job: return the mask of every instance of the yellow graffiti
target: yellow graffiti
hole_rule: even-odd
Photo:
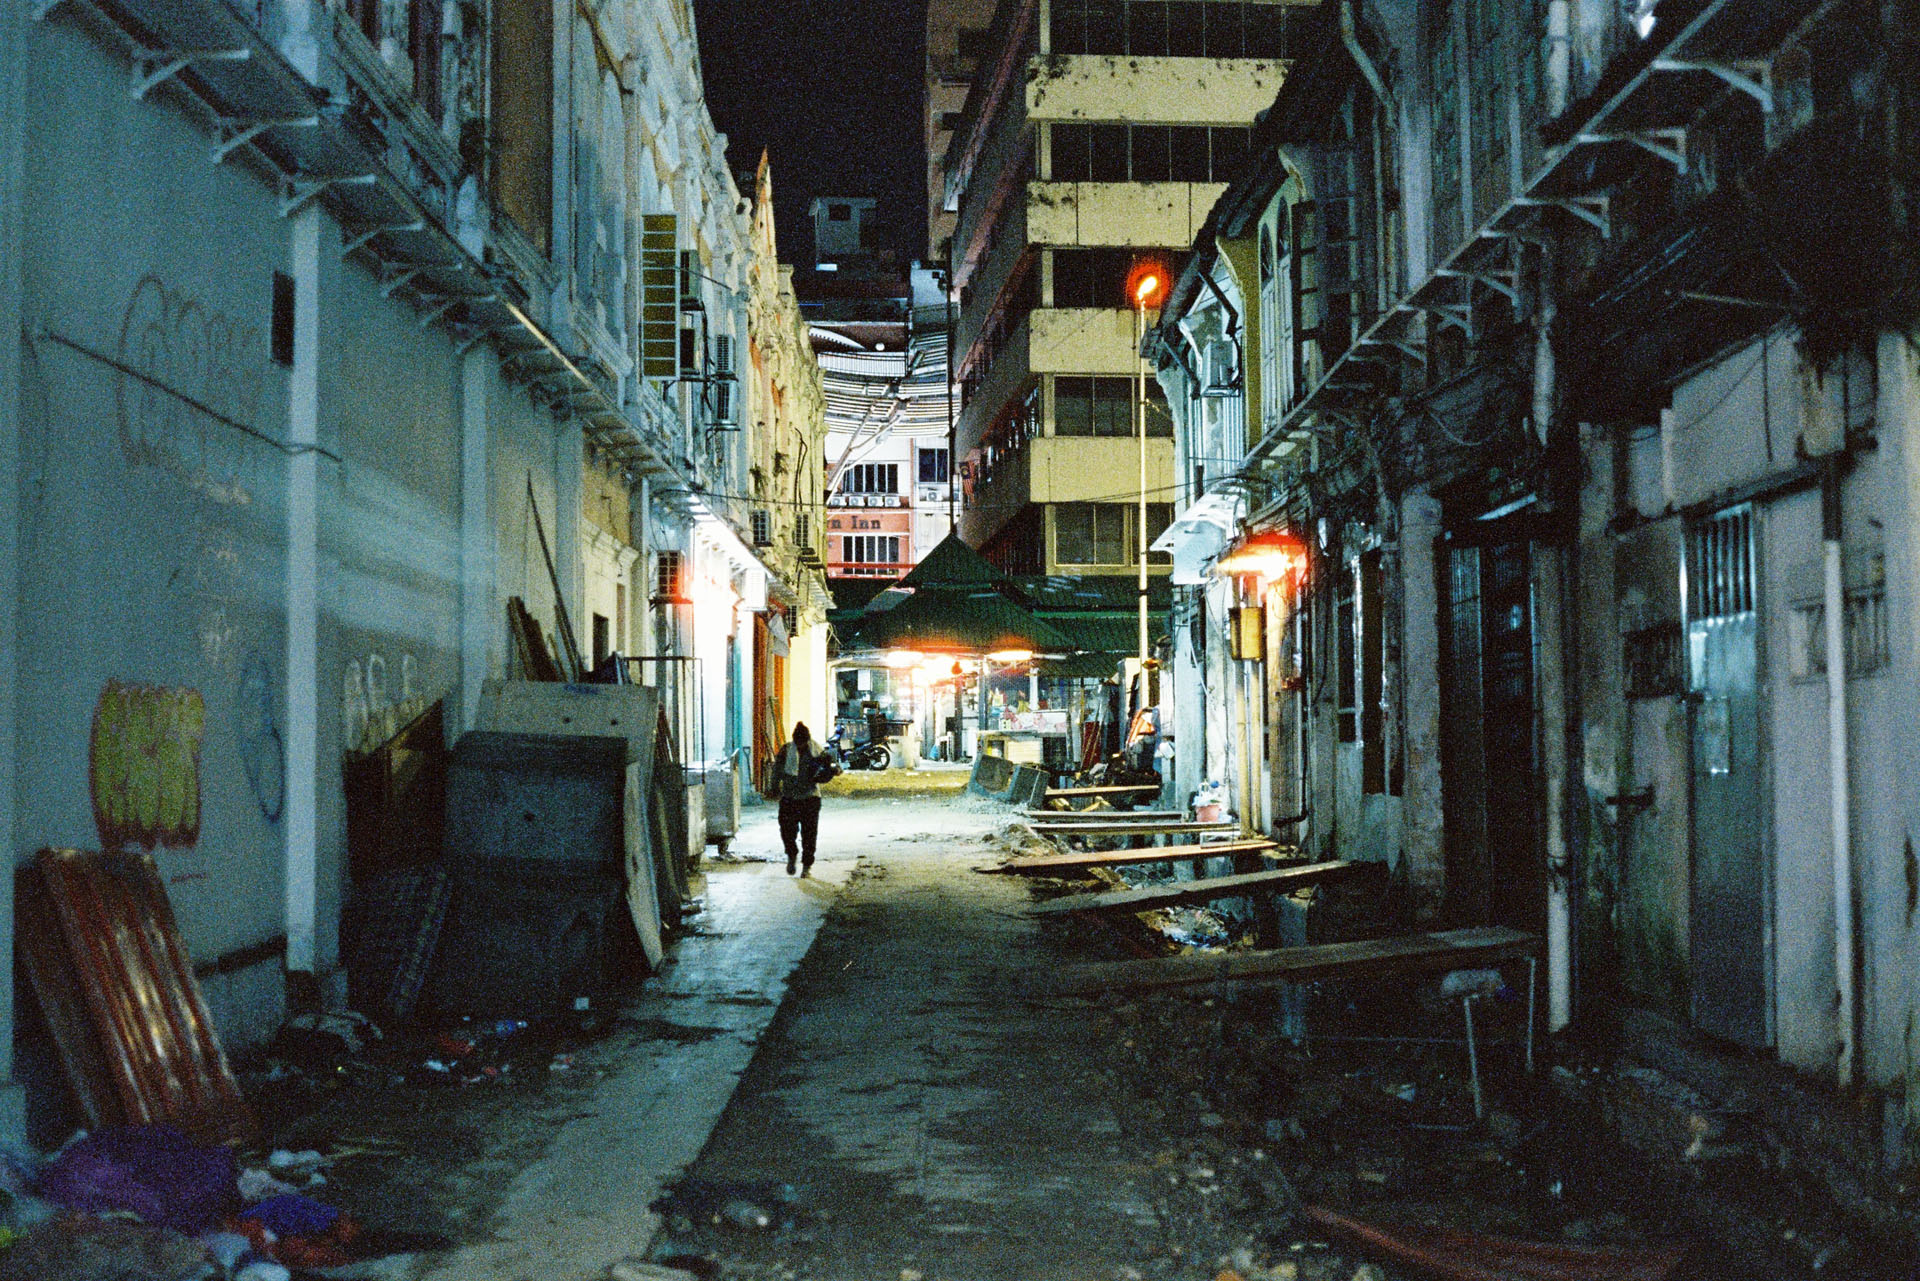
[[[110,679],[101,695],[94,716],[89,755],[90,787],[96,824],[105,849],[189,846],[197,841],[200,824],[200,752],[205,723],[205,702],[197,689],[125,684]]]

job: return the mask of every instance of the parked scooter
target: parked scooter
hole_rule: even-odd
[[[892,752],[884,739],[857,744],[852,742],[847,726],[843,724],[837,728],[834,738],[829,742],[848,770],[884,771],[890,768],[892,761]]]

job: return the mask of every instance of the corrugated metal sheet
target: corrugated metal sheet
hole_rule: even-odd
[[[257,1136],[258,1125],[229,1067],[151,855],[44,849],[21,879],[19,923],[29,977],[47,1015],[75,1089],[93,1124],[169,1124],[201,1142],[247,1141]]]

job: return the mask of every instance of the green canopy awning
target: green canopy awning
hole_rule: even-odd
[[[901,578],[893,586],[912,588],[984,586],[1012,587],[1012,580],[964,542],[957,533],[950,533]]]
[[[899,649],[925,652],[982,654],[1008,650],[1062,652],[1075,648],[1070,638],[1058,628],[1040,618],[992,588],[924,587],[895,607],[865,615],[848,638],[846,647],[872,650]]]

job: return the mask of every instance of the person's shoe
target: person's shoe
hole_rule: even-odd
[[[786,871],[789,876],[794,875],[796,870],[796,865],[794,859],[789,859],[786,864]]]
[[[804,878],[810,878],[812,863],[806,863],[801,867],[800,876]]]

